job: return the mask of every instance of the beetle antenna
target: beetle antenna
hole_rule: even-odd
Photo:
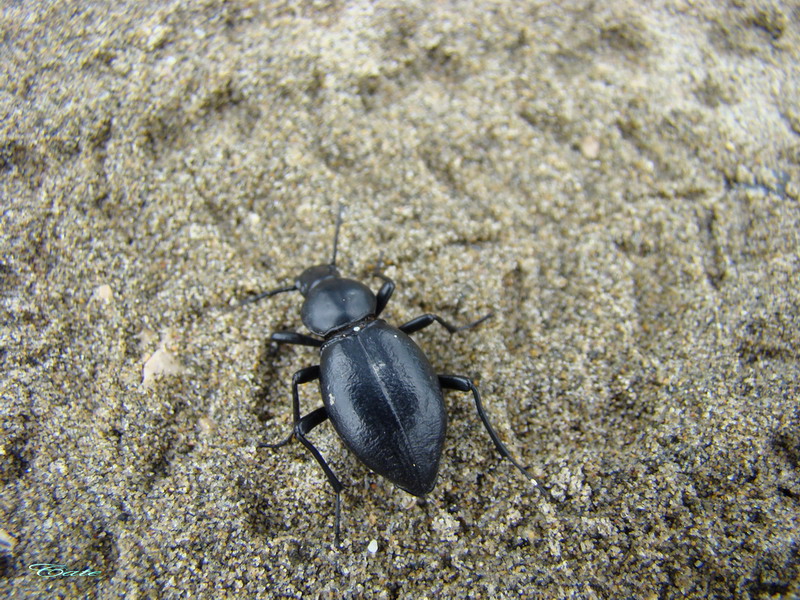
[[[334,236],[333,249],[332,257],[330,265],[335,267],[337,254],[338,242],[339,233],[342,222],[342,217],[344,209],[343,205],[339,204],[335,232]]]
[[[274,295],[285,292],[293,291],[297,290],[296,284],[288,287],[284,287],[259,293],[243,300],[236,306],[240,307],[252,303],[256,302],[264,298],[273,296]]]

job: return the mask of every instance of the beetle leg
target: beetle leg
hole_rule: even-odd
[[[274,449],[287,445],[296,434],[296,429],[300,426],[305,433],[309,432],[312,428],[321,423],[328,417],[324,407],[320,407],[320,408],[302,417],[294,426],[292,431],[287,438],[277,443],[272,444],[264,443],[259,444],[257,447],[264,447]]]
[[[298,387],[301,384],[319,379],[320,375],[320,371],[319,366],[314,366],[301,369],[294,373],[292,384],[292,401],[293,429],[289,436],[280,442],[273,444],[259,444],[259,447],[279,448],[289,443],[296,433],[295,429],[301,419]]]
[[[301,418],[295,426],[294,433],[300,442],[309,450],[323,470],[335,494],[335,544],[338,548],[340,544],[341,494],[343,486],[322,455],[319,451],[305,436],[315,427],[326,420],[328,416],[324,406]]]
[[[480,395],[475,385],[469,378],[461,376],[443,375],[438,375],[439,381],[442,388],[455,390],[464,392],[471,391],[474,397],[478,413],[491,438],[500,454],[504,457],[509,459],[526,477],[531,478],[524,467],[516,461],[499,438],[489,421],[481,401]]]
[[[340,519],[341,507],[340,493],[343,486],[316,447],[305,437],[313,428],[322,423],[328,418],[327,411],[323,406],[302,417],[295,425],[291,434],[284,440],[276,444],[259,444],[259,447],[277,448],[286,444],[295,436],[312,454],[322,468],[335,493],[335,543],[338,548],[340,544]]]
[[[549,494],[527,471],[513,456],[499,438],[489,421],[481,401],[480,395],[474,383],[468,377],[449,375],[439,375],[438,378],[442,388],[455,390],[464,392],[471,391],[475,401],[478,414],[501,456],[507,459],[535,485],[548,499],[552,501]]]
[[[284,287],[258,293],[252,296],[240,301],[236,306],[240,307],[248,304],[256,302],[264,298],[269,297],[281,293],[297,290],[297,286],[294,285],[290,286]]]
[[[299,385],[320,379],[320,367],[316,365],[301,369],[294,373],[292,384],[292,403],[294,428],[296,433],[298,425],[301,419],[300,411],[299,390]]]
[[[376,273],[375,275],[382,278],[384,281],[377,295],[376,316],[379,316],[386,306],[394,291],[395,285],[392,280],[382,274]]]
[[[287,331],[282,331],[278,332],[274,332],[271,336],[272,340],[278,343],[282,343],[318,347],[322,346],[323,341],[316,338],[295,332]]]
[[[468,329],[476,326],[493,316],[493,313],[489,313],[476,321],[462,326],[456,326],[443,319],[436,314],[427,313],[416,318],[400,326],[399,329],[405,333],[410,334],[420,330],[436,322],[440,324],[448,330],[451,334]]]
[[[282,447],[286,445],[291,441],[294,436],[294,430],[283,440],[279,442],[275,443],[261,443],[256,446],[259,448],[265,448],[276,449]]]
[[[381,272],[381,268],[383,264],[383,253],[381,253],[378,263],[372,273],[373,276],[380,278],[384,281],[376,296],[377,300],[375,316],[379,316],[386,306],[395,289],[395,283]]]
[[[329,418],[325,406],[321,407],[302,417],[300,416],[299,385],[320,379],[320,367],[317,365],[298,370],[293,376],[292,387],[292,405],[294,426],[289,438],[271,447],[278,447],[288,443],[294,435],[311,453],[323,470],[329,482],[335,493],[335,545],[339,547],[340,529],[340,507],[341,503],[340,494],[343,486],[318,450],[305,436],[314,428]]]

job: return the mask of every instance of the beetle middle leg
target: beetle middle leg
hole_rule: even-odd
[[[320,376],[320,369],[318,365],[301,369],[294,373],[292,383],[292,396],[293,430],[287,438],[275,444],[260,444],[259,447],[277,448],[288,444],[294,436],[307,448],[323,470],[335,494],[335,543],[338,548],[340,538],[341,492],[343,485],[332,470],[320,452],[306,436],[314,428],[328,419],[327,411],[324,406],[319,408],[304,416],[300,416],[299,385],[318,380]]]
[[[275,332],[271,335],[271,339],[276,342],[280,343],[309,346],[314,347],[322,347],[323,341],[313,337],[295,332],[289,331],[281,331],[279,332]]]
[[[428,313],[415,318],[399,327],[400,330],[407,334],[410,334],[420,330],[436,322],[446,328],[451,334],[472,328],[478,325],[493,316],[492,312],[471,323],[461,326],[457,326],[452,324],[435,314]]]

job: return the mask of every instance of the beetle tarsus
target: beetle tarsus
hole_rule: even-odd
[[[262,448],[266,448],[275,449],[280,448],[286,445],[291,442],[291,441],[294,436],[294,430],[288,436],[288,437],[281,441],[276,443],[261,443],[256,447]]]
[[[339,491],[335,491],[335,534],[334,536],[335,546],[337,549],[341,547],[340,538],[341,507],[341,495]]]
[[[232,308],[236,308],[244,306],[248,304],[254,303],[262,299],[273,296],[278,294],[297,290],[296,285],[279,288],[258,293],[242,300]]]
[[[477,326],[487,320],[494,316],[494,313],[490,312],[485,315],[477,320],[471,323],[458,327],[455,331],[462,331],[470,329]]]

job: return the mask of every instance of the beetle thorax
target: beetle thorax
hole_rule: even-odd
[[[314,334],[325,336],[336,330],[375,314],[377,303],[376,296],[366,285],[354,280],[336,277],[329,277],[320,280],[307,291],[301,313],[303,323]]]

